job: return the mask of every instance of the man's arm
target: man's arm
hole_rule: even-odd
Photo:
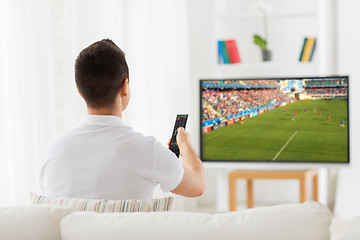
[[[178,130],[177,138],[177,142],[180,149],[180,152],[183,158],[184,175],[182,180],[174,190],[170,191],[175,194],[181,195],[187,197],[194,197],[201,196],[203,193],[205,188],[204,169],[201,161],[196,154],[191,144],[191,137],[189,133],[184,131],[184,128],[180,127]]]

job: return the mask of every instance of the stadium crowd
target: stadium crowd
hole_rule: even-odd
[[[227,118],[227,116],[239,113],[261,107],[266,106],[273,102],[279,102],[283,101],[288,100],[288,97],[278,89],[273,89],[269,90],[238,90],[230,92],[224,92],[208,91],[202,95],[203,104],[204,108],[203,115],[203,122],[221,117]]]
[[[322,86],[326,87],[337,86],[347,86],[347,81],[345,80],[313,80],[309,81],[305,81],[305,87],[318,87]]]
[[[306,92],[308,95],[312,95],[314,94],[319,95],[317,94],[326,95],[347,95],[347,88],[313,88],[311,89],[307,89]]]

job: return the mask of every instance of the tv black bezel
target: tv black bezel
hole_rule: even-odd
[[[346,165],[350,164],[350,90],[349,92],[350,86],[350,79],[348,75],[330,75],[328,76],[309,76],[293,77],[295,76],[289,77],[261,77],[253,78],[255,77],[247,78],[224,78],[202,79],[199,80],[200,112],[200,117],[199,121],[200,125],[200,158],[202,162],[207,163],[256,163],[268,163],[277,164],[282,163],[286,164],[291,163],[307,164],[307,163],[315,165],[318,164],[322,165],[323,164],[328,164],[335,165],[337,164]],[[348,155],[347,162],[321,161],[307,161],[285,160],[280,160],[282,161],[274,160],[275,161],[269,160],[219,160],[203,159],[202,123],[202,81],[215,81],[248,80],[286,80],[309,79],[323,79],[325,78],[347,78],[347,90],[348,88],[347,97],[347,108],[348,128],[347,126],[348,135],[347,133],[348,139],[347,138],[348,146]]]

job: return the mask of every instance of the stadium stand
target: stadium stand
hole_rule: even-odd
[[[227,116],[258,108],[261,107],[266,106],[274,102],[282,102],[288,100],[288,97],[278,89],[265,89],[257,90],[252,89],[250,90],[238,90],[227,92],[208,91],[205,93],[203,93],[203,104],[207,106],[205,111],[203,113],[203,122],[213,119],[218,118],[220,116],[226,119]],[[209,106],[210,106],[213,111],[209,110]]]
[[[340,79],[338,80],[317,80],[305,81],[305,90],[307,95],[312,98],[338,98],[347,97],[348,91],[347,87],[348,85],[347,80]]]

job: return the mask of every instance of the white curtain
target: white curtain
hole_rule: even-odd
[[[0,120],[0,200],[0,204],[14,204],[24,202],[28,197],[28,192],[36,187],[37,165],[42,145],[54,136],[56,127],[54,96],[54,85],[51,22],[51,17],[48,10],[50,5],[44,1],[41,8],[29,1],[1,1],[0,7],[0,100],[1,115]]]
[[[182,0],[59,0],[6,0],[0,2],[0,143],[0,206],[28,203],[28,193],[39,191],[37,177],[41,153],[44,145],[63,132],[75,126],[86,112],[85,103],[79,96],[75,87],[74,76],[74,62],[78,53],[93,42],[109,37],[126,53],[130,71],[130,84],[132,95],[129,107],[124,113],[124,120],[136,130],[149,135],[153,135],[165,144],[170,137],[176,112],[189,112],[192,107],[190,92],[187,19],[187,3]]]

